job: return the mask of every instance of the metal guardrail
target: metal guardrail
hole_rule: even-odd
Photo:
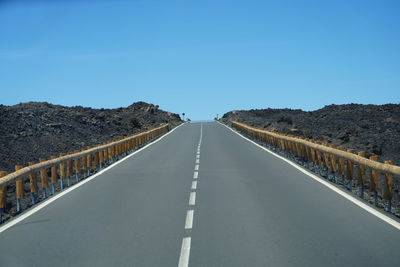
[[[106,163],[112,161],[138,146],[156,137],[161,135],[169,130],[169,124],[165,124],[150,130],[134,134],[130,136],[118,139],[106,144],[93,147],[82,151],[69,154],[61,154],[60,157],[53,157],[49,160],[40,160],[40,163],[29,162],[30,166],[24,167],[17,165],[16,171],[8,174],[4,171],[0,171],[0,222],[2,221],[1,216],[7,204],[7,186],[15,181],[16,212],[21,211],[21,200],[25,198],[25,193],[24,186],[26,178],[29,178],[29,186],[32,198],[32,204],[35,204],[39,189],[37,175],[40,174],[40,182],[43,193],[43,197],[47,198],[47,189],[49,186],[49,175],[53,194],[55,191],[55,185],[60,179],[60,185],[61,191],[64,187],[64,180],[67,180],[68,186],[70,183],[70,179],[74,174],[78,182],[80,173],[85,176],[90,174],[90,172],[102,167]]]
[[[391,211],[394,188],[393,177],[400,175],[400,166],[392,165],[392,161],[385,161],[385,163],[378,162],[378,156],[372,155],[369,159],[365,157],[365,152],[358,152],[358,154],[354,154],[354,150],[350,149],[346,151],[341,147],[337,147],[312,140],[257,128],[237,121],[231,121],[231,126],[259,140],[288,153],[306,162],[310,162],[319,167],[324,169],[326,173],[325,177],[333,176],[336,183],[339,175],[342,179],[344,186],[347,179],[351,186],[357,172],[357,180],[360,186],[360,197],[364,197],[365,184],[369,184],[369,190],[374,193],[375,203],[377,205],[379,192],[384,199],[388,201],[387,210]],[[384,180],[380,179],[380,174],[383,174]],[[369,175],[369,180],[366,179]]]

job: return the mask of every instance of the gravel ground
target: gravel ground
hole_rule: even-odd
[[[221,119],[225,124],[231,120],[236,120],[257,127],[304,137],[344,146],[347,149],[353,149],[356,151],[365,151],[368,157],[373,154],[379,155],[379,161],[389,160],[393,160],[394,164],[400,165],[400,104],[372,105],[349,104],[345,105],[330,105],[318,110],[308,112],[300,110],[280,109],[239,110],[227,112]]]
[[[48,159],[52,156],[57,156],[61,153],[65,153],[104,143],[114,139],[157,126],[162,123],[169,123],[175,125],[181,122],[179,115],[160,110],[158,106],[142,102],[138,102],[124,108],[110,109],[95,109],[77,106],[69,107],[40,102],[31,102],[10,106],[0,105],[0,170],[13,171],[16,164],[26,166],[30,160],[36,162],[41,158]]]

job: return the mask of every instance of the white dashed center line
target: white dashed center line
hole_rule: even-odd
[[[185,230],[189,230],[193,228],[193,222],[194,210],[188,210],[187,213],[185,224]]]
[[[178,267],[187,267],[189,262],[190,249],[191,241],[191,237],[186,237],[184,238],[183,238],[181,250],[180,257],[178,265]]]
[[[183,238],[182,243],[178,265],[178,267],[189,267],[189,262],[191,243],[191,237],[190,237],[193,226],[194,207],[196,202],[196,195],[197,185],[197,181],[199,174],[198,169],[199,171],[200,159],[200,149],[202,141],[203,126],[201,123],[200,130],[200,135],[199,142],[197,148],[195,165],[194,170],[193,179],[191,187],[192,192],[190,192],[188,206],[190,207],[187,211],[185,223],[185,230],[187,236]]]
[[[195,205],[196,197],[196,192],[191,192],[190,194],[189,201],[189,205],[193,206]]]
[[[192,184],[191,190],[192,188],[192,190],[196,190],[197,188],[197,181],[193,181]]]

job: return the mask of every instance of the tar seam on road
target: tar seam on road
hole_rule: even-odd
[[[178,265],[178,267],[189,267],[189,262],[191,243],[191,232],[193,228],[194,212],[194,208],[196,200],[197,181],[199,173],[198,171],[199,169],[200,147],[201,147],[203,131],[203,125],[201,122],[200,131],[200,135],[199,142],[197,147],[195,171],[194,170],[193,180],[191,186],[191,190],[189,196],[188,208],[185,221],[185,226],[186,236],[183,238]]]
[[[29,217],[51,203],[65,195],[70,192],[92,180],[110,169],[123,162],[134,155],[142,151],[148,147],[158,142],[165,137],[177,129],[186,123],[182,123],[182,124],[176,127],[169,132],[163,135],[159,138],[149,143],[143,147],[139,149],[125,157],[119,160],[107,167],[95,174],[64,190],[56,195],[49,198],[42,203],[39,204],[35,207],[22,214],[4,225],[0,227],[0,233],[1,233],[11,227],[25,219]]]
[[[366,211],[380,219],[399,230],[400,230],[400,223],[384,214],[378,211],[364,203],[358,199],[341,190],[337,188],[333,185],[312,173],[300,166],[291,161],[260,145],[246,137],[224,124],[217,122],[224,126],[244,139],[250,142],[271,154],[280,159],[286,162],[303,173],[335,192],[353,203]]]

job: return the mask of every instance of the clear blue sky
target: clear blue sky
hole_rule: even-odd
[[[186,112],[192,119],[209,119],[230,110],[275,107],[301,108],[307,110],[317,109],[327,104],[356,103],[368,103],[379,104],[400,102],[400,1],[373,0],[297,1],[276,0],[272,1],[226,1],[108,0],[87,1],[68,0],[20,0],[8,1],[0,0],[0,103],[8,105],[29,101],[43,101],[70,106],[77,105],[109,108],[125,106],[140,100],[158,104],[163,109],[178,113]]]

